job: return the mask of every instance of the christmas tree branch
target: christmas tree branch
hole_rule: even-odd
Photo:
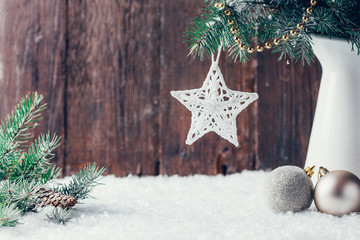
[[[55,176],[56,171],[52,170],[49,172],[50,161],[54,156],[53,152],[59,145],[60,138],[55,135],[51,138],[49,132],[45,135],[40,135],[36,141],[31,145],[28,151],[24,156],[24,159],[14,168],[14,172],[11,178],[23,177],[23,179],[38,178],[43,175],[51,174],[51,175]]]
[[[189,55],[193,53],[194,57],[199,56],[201,60],[205,54],[209,57],[217,51],[222,41],[225,41],[224,36],[224,27],[222,22],[216,19],[216,15],[213,8],[208,8],[204,10],[201,18],[195,18],[186,32],[185,33],[185,37],[189,38],[185,42],[190,42],[189,51],[190,49]]]
[[[240,46],[252,46],[255,50],[256,46],[264,46],[267,42],[272,43],[272,53],[279,53],[279,59],[288,58],[296,62],[299,61],[304,65],[306,63],[310,64],[313,60],[313,54],[310,35],[313,34],[325,36],[329,38],[341,38],[347,40],[352,44],[353,50],[356,48],[359,55],[360,53],[359,34],[360,22],[360,2],[356,0],[327,0],[317,1],[316,6],[310,7],[309,0],[297,0],[293,1],[275,0],[251,1],[234,0],[220,1],[206,0],[204,3],[203,12],[201,17],[195,17],[185,33],[186,41],[190,43],[190,54],[202,58],[205,54],[209,56],[217,51],[219,46],[222,45],[230,49],[230,55],[234,60],[244,62],[250,60],[252,55],[247,52],[248,49]],[[224,7],[214,7],[215,4],[224,3]],[[275,44],[272,41],[277,38],[280,39],[279,43]],[[309,18],[305,22],[302,18],[304,14]],[[291,37],[287,40],[281,40],[286,35]],[[297,30],[294,35],[290,34],[290,30]],[[300,22],[304,27],[297,28]],[[240,38],[240,42],[234,40]]]
[[[71,220],[75,215],[76,217],[75,211],[71,210],[73,209],[68,209],[56,208],[54,209],[53,209],[52,213],[46,215],[49,221],[55,223],[60,224],[64,224]]]
[[[40,112],[46,108],[46,104],[41,105],[41,101],[43,100],[43,96],[36,93],[29,94],[23,99],[20,102],[12,113],[12,114],[7,116],[7,117],[0,127],[0,180],[5,178],[6,174],[6,170],[16,163],[21,152],[16,150],[20,147],[30,139],[33,138],[31,134],[25,132],[29,129],[37,126],[36,122],[40,119]]]
[[[104,168],[99,169],[99,168],[96,163],[91,163],[93,164],[86,164],[85,167],[72,177],[72,179],[68,185],[63,185],[60,189],[56,189],[53,191],[58,191],[66,195],[72,196],[78,199],[78,200],[82,200],[88,198],[90,193],[96,186],[100,184],[98,181],[100,177],[105,170]]]
[[[12,227],[16,225],[21,217],[21,211],[13,204],[0,204],[0,227],[5,226],[7,226]]]
[[[55,207],[70,208],[76,204],[77,198],[82,199],[87,198],[95,186],[99,185],[98,180],[105,169],[99,169],[96,164],[89,164],[75,176],[69,186],[64,186],[64,191],[71,193],[74,197],[64,195],[58,192],[54,192],[44,187],[59,175],[59,168],[50,162],[54,155],[53,151],[59,146],[60,138],[55,135],[51,137],[49,133],[40,135],[30,146],[26,145],[29,140],[33,138],[32,134],[25,131],[37,126],[37,123],[40,119],[40,112],[45,109],[46,104],[42,105],[43,96],[35,92],[26,96],[16,107],[12,114],[7,117],[0,127],[0,226],[15,226],[21,216],[27,212],[31,211],[38,206],[50,205]],[[73,216],[72,211],[64,211],[56,210],[48,219],[55,219],[59,222],[64,223]]]
[[[0,204],[13,204],[24,212],[28,211],[28,210],[33,208],[37,203],[37,197],[36,193],[41,186],[38,182],[34,180],[30,182],[26,181],[16,180],[18,181],[13,181],[9,180],[2,181],[0,185]]]

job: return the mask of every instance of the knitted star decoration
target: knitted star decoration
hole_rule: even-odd
[[[231,90],[226,86],[224,79],[218,64],[220,53],[220,49],[216,61],[214,60],[214,56],[212,56],[212,65],[202,87],[198,89],[179,91],[171,91],[171,95],[183,104],[188,109],[192,112],[192,120],[190,129],[186,140],[186,144],[190,145],[207,133],[213,131],[236,146],[238,146],[236,119],[237,115],[251,103],[257,99],[258,95],[255,93],[250,93]]]

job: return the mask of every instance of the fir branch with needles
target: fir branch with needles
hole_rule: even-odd
[[[86,164],[84,168],[82,169],[72,177],[72,179],[69,184],[62,186],[59,190],[59,188],[55,189],[55,191],[58,191],[66,195],[72,196],[80,200],[86,199],[90,197],[90,192],[98,185],[102,183],[99,183],[99,179],[105,170],[104,168],[99,169],[99,168],[96,163],[88,163],[90,164]]]
[[[12,114],[6,117],[0,128],[0,226],[15,226],[23,215],[39,207],[47,205],[67,209],[75,205],[78,200],[74,197],[54,192],[47,187],[59,175],[61,169],[51,162],[54,156],[54,152],[60,144],[60,137],[49,133],[38,136],[30,145],[29,141],[35,137],[28,131],[37,126],[38,122],[41,118],[41,112],[46,108],[46,104],[42,104],[43,96],[35,92],[26,96],[16,107]],[[96,164],[88,164],[75,176],[73,180],[66,189],[79,199],[83,199],[87,198],[94,187],[100,184],[98,181],[105,168],[99,169]],[[65,223],[73,216],[72,211],[63,211],[57,210],[49,218],[61,223]]]
[[[37,123],[40,119],[40,112],[46,108],[46,104],[41,105],[41,101],[43,100],[43,96],[35,92],[35,93],[27,95],[25,99],[22,99],[15,109],[12,114],[7,116],[5,120],[0,127],[0,180],[5,179],[8,171],[16,162],[20,156],[22,152],[21,148],[33,137],[31,133],[27,133],[26,131],[37,126]]]
[[[48,221],[58,224],[64,224],[68,222],[73,218],[76,216],[76,212],[72,209],[66,209],[56,208],[50,213],[52,214],[47,214]]]
[[[20,210],[13,204],[0,204],[0,227],[5,226],[13,227],[17,225],[22,214]]]
[[[331,38],[338,38],[346,40],[350,42],[353,47],[348,49],[360,53],[360,1],[356,0],[318,0],[311,9],[311,13],[306,13],[310,3],[309,0],[234,0],[219,1],[209,0],[205,0],[201,17],[196,17],[190,22],[189,26],[185,32],[185,42],[189,43],[189,54],[193,54],[193,56],[202,58],[206,55],[209,56],[217,51],[220,44],[225,48],[229,48],[229,55],[236,61],[245,62],[251,60],[252,55],[245,50],[240,48],[238,43],[234,41],[234,36],[228,23],[229,19],[233,20],[233,26],[236,26],[236,35],[240,37],[242,43],[248,46],[264,45],[264,43],[283,36],[288,33],[293,29],[297,29],[297,25],[302,19],[305,12],[309,17],[309,21],[304,24],[304,28],[298,31],[297,34],[286,41],[281,41],[279,45],[272,46],[272,53],[279,53],[279,60],[285,58],[298,62],[310,64],[313,60],[312,41],[311,35],[313,34]],[[220,9],[213,5],[220,3],[224,3],[224,8]],[[223,12],[228,9],[231,14],[227,15]]]
[[[12,172],[9,178],[11,179],[15,179],[20,177],[24,179],[38,179],[40,182],[44,179],[51,179],[57,176],[59,172],[58,168],[54,168],[50,161],[54,156],[53,152],[59,145],[60,138],[55,135],[52,138],[48,132],[46,135],[40,135],[36,141],[30,146],[28,152],[24,156],[21,161],[16,163],[16,165],[12,168]],[[53,170],[49,172],[49,166],[51,166]]]

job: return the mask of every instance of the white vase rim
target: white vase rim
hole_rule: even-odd
[[[317,41],[315,40],[328,41],[334,42],[349,43],[347,44],[351,45],[351,42],[348,40],[343,38],[335,37],[331,37],[324,35],[310,34],[311,39]]]

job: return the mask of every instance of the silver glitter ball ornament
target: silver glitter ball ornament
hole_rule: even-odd
[[[320,178],[315,187],[314,194],[314,199],[317,209],[321,212],[334,215],[336,216],[340,216],[354,212],[360,212],[360,179],[355,175],[347,171],[341,170],[335,170],[327,173]]]
[[[265,184],[265,189],[266,199],[268,204],[274,213],[278,213],[291,211],[292,212],[296,212],[304,210],[309,208],[312,202],[313,198],[313,184],[310,178],[304,170],[304,169],[294,166],[283,166],[275,169],[271,172]]]

